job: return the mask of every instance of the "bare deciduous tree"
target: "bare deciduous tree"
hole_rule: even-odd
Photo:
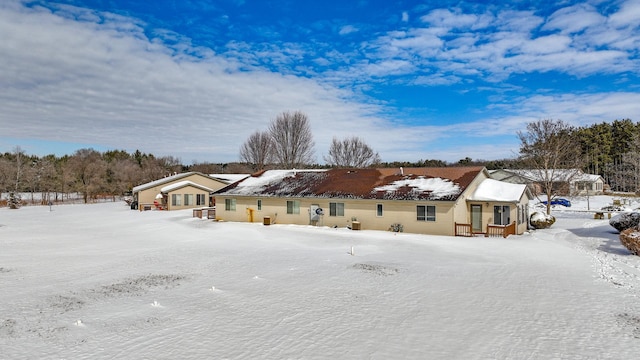
[[[3,193],[8,191],[13,188],[13,165],[9,160],[4,158],[0,158],[0,195]]]
[[[25,170],[25,161],[26,155],[24,151],[21,147],[18,146],[14,148],[14,156],[15,162],[14,164],[15,168],[14,172],[15,178],[15,184],[14,191],[19,192],[21,184],[22,177]]]
[[[93,149],[79,149],[69,159],[66,165],[70,174],[72,174],[73,183],[75,190],[82,193],[84,202],[88,203],[89,199],[92,198],[105,188],[106,183],[105,179],[106,175],[107,164],[103,159],[101,154]]]
[[[307,115],[299,111],[294,112],[284,112],[279,115],[272,122],[269,127],[269,132],[273,142],[273,152],[274,160],[281,166],[285,168],[300,168],[306,165],[314,162],[314,143],[309,121]]]
[[[561,120],[544,119],[527,124],[527,132],[518,131],[518,136],[521,142],[520,151],[520,158],[525,165],[535,172],[536,177],[541,181],[542,190],[547,196],[547,214],[551,213],[550,200],[554,197],[555,186],[560,183],[568,184],[577,174],[574,169],[581,169],[583,162],[580,147],[572,134],[572,128],[566,123]]]
[[[48,157],[43,157],[36,163],[35,168],[37,176],[38,186],[35,190],[41,192],[41,204],[46,204],[50,201],[52,201],[51,197],[51,193],[55,191],[58,178],[54,162],[55,158],[52,156]]]
[[[272,161],[272,155],[273,143],[272,138],[269,132],[255,131],[240,148],[240,160],[252,165],[254,167],[253,171],[258,171],[263,170],[268,163]]]
[[[341,141],[334,137],[330,146],[328,155],[323,158],[328,165],[340,167],[355,167],[360,168],[369,166],[380,162],[380,158],[378,153],[373,151],[373,149],[358,137],[345,138]]]

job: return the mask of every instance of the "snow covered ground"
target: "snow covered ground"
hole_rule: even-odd
[[[569,209],[553,208],[557,221],[552,228],[506,238],[463,238],[299,226],[215,222],[191,217],[191,211],[165,212],[132,212],[123,202],[82,205],[30,206],[15,210],[0,208],[0,359],[488,359],[636,359],[640,348],[640,257],[630,255],[607,220],[594,220],[592,214],[574,210],[586,209],[586,199],[571,199],[574,205]],[[590,197],[591,210],[611,203],[611,197]]]

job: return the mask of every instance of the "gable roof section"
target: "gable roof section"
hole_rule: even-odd
[[[578,177],[585,173],[578,169],[550,169],[546,170],[540,169],[505,169],[504,171],[510,172],[524,178],[528,179],[529,181],[540,182],[546,181],[548,177],[552,181],[560,182],[567,181]]]
[[[187,186],[191,186],[200,189],[209,193],[213,192],[214,190],[199,184],[195,183],[191,181],[185,180],[186,181],[181,181],[176,183],[170,184],[166,186],[161,188],[160,191],[163,193],[167,193]]]
[[[170,183],[175,181],[195,174],[204,177],[218,181],[224,184],[221,180],[213,178],[204,174],[197,172],[187,172],[185,173],[181,173],[169,176],[153,181],[133,187],[132,192],[134,193],[155,187],[164,184]]]
[[[467,200],[474,201],[486,201],[509,202],[518,202],[527,191],[527,186],[524,184],[517,184],[509,183],[493,179],[484,179]]]
[[[545,181],[545,177],[548,176],[554,181],[560,182],[567,181],[576,182],[574,181],[589,182],[596,182],[600,180],[604,181],[602,176],[594,174],[587,174],[579,169],[548,169],[547,171],[539,169],[504,169],[499,171],[523,178],[533,182],[541,182]],[[502,178],[494,177],[500,180],[506,180],[508,176],[502,174]]]
[[[219,190],[214,194],[229,196],[295,197],[320,198],[386,199],[391,200],[436,200],[449,201],[457,199],[484,168],[480,167],[445,167],[443,168],[416,168],[346,169],[312,170],[271,170],[255,174],[246,179]]]
[[[209,176],[215,179],[225,183],[228,184],[244,179],[250,176],[250,174],[209,174]]]

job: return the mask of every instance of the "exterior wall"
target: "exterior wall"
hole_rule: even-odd
[[[487,225],[494,225],[494,206],[509,206],[509,223],[516,222],[516,234],[520,235],[528,230],[528,201],[523,198],[519,204],[514,203],[470,201],[468,204],[468,218],[464,221],[456,221],[459,223],[471,223],[471,205],[477,205],[481,206],[482,210],[481,216],[482,220],[482,232],[487,232]]]
[[[453,218],[453,210],[454,202],[448,201],[421,201],[365,200],[314,198],[270,198],[248,197],[216,196],[216,216],[217,220],[247,222],[253,216],[253,222],[262,222],[265,216],[269,216],[273,223],[307,225],[312,224],[309,212],[312,205],[317,205],[324,210],[324,215],[313,225],[335,227],[343,227],[352,226],[353,221],[358,221],[363,229],[388,231],[392,224],[401,224],[404,232],[438,235],[454,235]],[[417,221],[417,205],[435,206],[436,216],[435,221]],[[344,216],[330,216],[330,202],[344,203]],[[287,214],[287,200],[295,200],[300,201],[300,214]],[[236,211],[230,211],[225,209],[225,199],[236,199]],[[377,215],[378,204],[382,205],[382,216]],[[262,210],[258,209],[257,204],[259,198],[262,203]]]
[[[207,207],[209,204],[209,195],[208,191],[192,186],[185,186],[178,189],[173,190],[167,193],[166,206],[168,210],[177,210],[194,208]],[[197,194],[201,194],[204,198],[205,202],[206,203],[198,205],[197,202]],[[188,205],[185,204],[185,195],[192,195],[192,199],[193,203]],[[180,199],[180,205],[173,205],[173,201],[174,195]]]
[[[528,230],[528,216],[529,199],[525,192],[517,202],[519,203],[509,202],[483,201],[466,201],[463,195],[461,196],[456,207],[457,215],[456,213],[455,222],[460,223],[471,223],[471,205],[480,205],[482,209],[481,215],[482,221],[482,231],[486,233],[487,225],[494,225],[494,206],[509,206],[509,223],[516,221],[516,234],[520,235]],[[467,193],[472,194],[483,180],[487,178],[485,175],[479,175],[469,187]],[[468,202],[464,205],[462,202]]]
[[[467,202],[467,196],[474,193],[477,189],[480,184],[486,179],[493,178],[485,171],[479,173],[473,181],[469,185],[465,191],[458,199],[455,205],[455,211],[451,226],[455,234],[454,223],[470,223],[471,221],[470,205]],[[484,220],[484,213],[483,218]]]
[[[198,174],[193,174],[188,176],[179,178],[172,181],[156,185],[156,186],[137,192],[137,199],[139,204],[152,204],[156,199],[156,195],[160,193],[162,188],[172,184],[184,181],[192,181],[192,182],[211,189],[215,191],[225,187],[227,184],[211,178]]]
[[[521,234],[528,230],[528,197],[524,193],[518,203],[467,201],[466,194],[473,194],[482,181],[489,178],[488,174],[481,172],[456,201],[428,201],[382,200],[369,199],[365,200],[316,198],[296,198],[246,197],[222,195],[216,196],[216,216],[217,220],[245,222],[249,221],[262,222],[266,216],[270,217],[272,223],[340,227],[352,226],[353,221],[359,221],[361,229],[388,231],[392,224],[401,224],[404,232],[437,235],[455,235],[455,223],[471,223],[471,204],[477,204],[482,206],[482,231],[486,231],[487,224],[494,224],[494,206],[510,206],[509,223],[516,222],[516,233]],[[436,216],[435,221],[417,220],[417,209],[420,205],[435,206]],[[309,210],[314,204],[324,210],[324,215],[316,222],[311,222]],[[330,216],[330,203],[344,203],[344,216]],[[299,214],[287,214],[287,200],[300,202]],[[235,199],[235,211],[225,210],[225,199]],[[377,216],[378,205],[382,205],[382,216]],[[261,200],[261,209],[258,208],[258,200]]]
[[[599,195],[604,193],[604,181],[601,177],[597,181],[589,182],[582,182],[578,181],[573,184],[573,193],[577,195]]]

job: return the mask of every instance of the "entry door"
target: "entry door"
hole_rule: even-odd
[[[475,232],[482,232],[482,205],[471,205],[471,217],[472,231]]]

